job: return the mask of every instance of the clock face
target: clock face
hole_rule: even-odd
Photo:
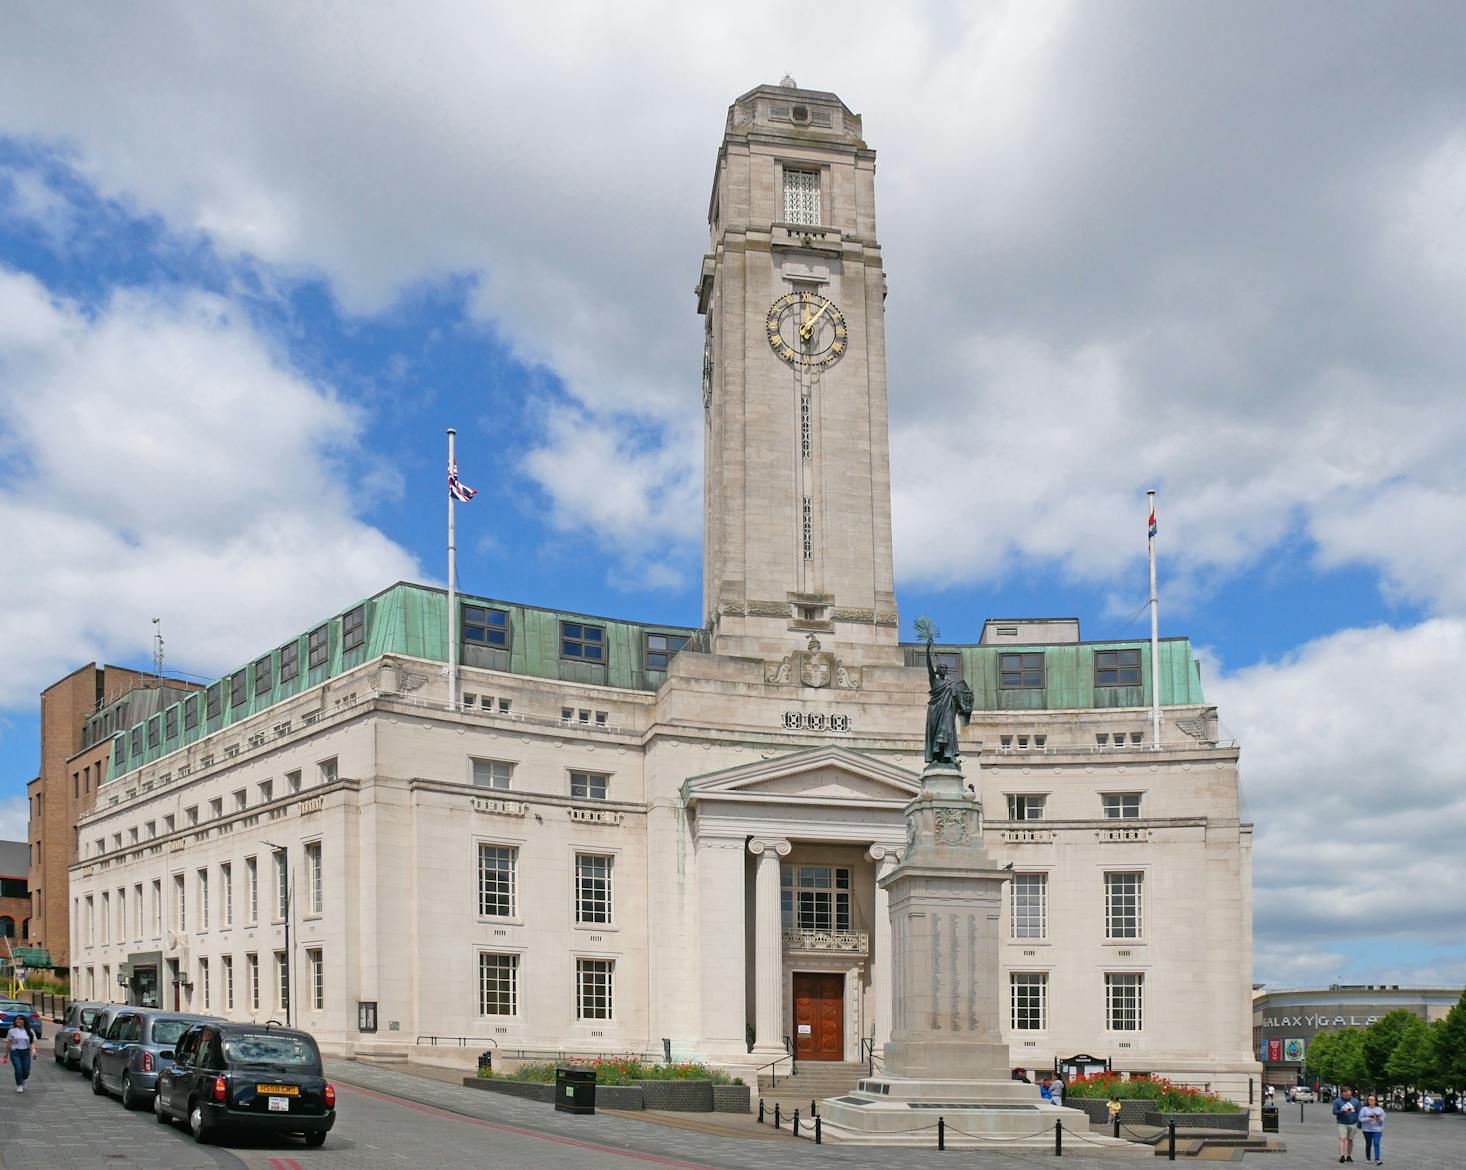
[[[771,347],[780,358],[792,365],[809,367],[828,366],[839,360],[845,350],[847,342],[847,327],[844,317],[831,300],[813,292],[789,292],[774,302],[767,315],[767,333]]]

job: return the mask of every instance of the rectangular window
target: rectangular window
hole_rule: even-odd
[[[338,761],[336,757],[318,762],[319,781],[323,784],[330,784],[336,782],[338,775]]]
[[[233,926],[233,897],[232,864],[225,863],[220,865],[222,912],[222,925],[226,927]]]
[[[281,647],[279,651],[279,683],[284,684],[294,681],[298,677],[299,661],[299,646],[297,641],[293,641]]]
[[[246,702],[248,697],[247,682],[247,670],[240,670],[231,677],[230,684],[230,705],[231,709],[243,706]]]
[[[103,892],[101,896],[101,912],[100,916],[101,928],[101,943],[105,945],[110,942],[111,894]]]
[[[325,1006],[324,983],[323,951],[319,948],[307,948],[306,955],[310,980],[312,1009],[316,1011],[323,1011]]]
[[[200,699],[195,696],[186,700],[183,705],[183,722],[185,731],[192,731],[197,729],[199,722],[199,713]]]
[[[685,647],[688,640],[687,636],[648,633],[645,637],[645,668],[651,670],[666,670],[672,657]]]
[[[463,630],[462,636],[465,643],[484,645],[506,648],[508,644],[509,628],[507,611],[477,606],[465,605],[462,610]]]
[[[1111,794],[1102,794],[1102,806],[1103,816],[1107,819],[1136,819],[1140,818],[1141,793],[1113,793]]]
[[[283,921],[289,916],[289,891],[288,854],[284,849],[274,852],[277,892],[277,908],[276,919]]]
[[[221,960],[223,1007],[224,1011],[232,1011],[234,1007],[234,973],[232,956],[223,956]]]
[[[1045,800],[1044,795],[1024,794],[1008,794],[1007,798],[1009,819],[1014,821],[1025,820],[1036,820],[1043,819]]]
[[[609,775],[572,771],[570,775],[570,793],[573,799],[587,799],[604,800],[607,796]]]
[[[819,170],[808,170],[785,167],[783,171],[784,199],[784,219],[786,223],[811,226],[819,226],[821,222],[820,176]]]
[[[164,817],[164,832],[170,834],[174,832],[176,825],[174,814],[169,814]]]
[[[1044,939],[1046,935],[1047,873],[1014,873],[1010,883],[1010,903],[1011,937],[1015,939]]]
[[[1038,1031],[1046,1028],[1046,1007],[1047,973],[1012,973],[1010,977],[1011,993],[1011,1028],[1016,1031]]]
[[[1035,689],[1044,687],[1044,655],[1040,653],[1007,653],[999,655],[1000,689]]]
[[[479,1014],[483,1016],[515,1016],[517,1012],[517,995],[518,955],[504,954],[479,953],[480,995]]]
[[[1141,684],[1141,653],[1139,649],[1096,651],[1094,655],[1094,686],[1099,687],[1136,686]]]
[[[576,854],[576,923],[609,924],[612,920],[612,857],[603,855]]]
[[[198,923],[200,930],[207,930],[209,926],[209,894],[208,873],[207,869],[199,869],[197,873]]]
[[[130,738],[130,750],[132,755],[138,755],[142,753],[143,749],[143,730],[140,725],[131,731]]]
[[[212,798],[209,803],[209,815],[210,819],[218,819],[222,817],[223,809],[223,797]]]
[[[781,881],[781,914],[785,929],[824,931],[842,931],[851,929],[851,872],[850,868],[821,865],[786,865],[780,865]]]
[[[479,890],[479,915],[487,917],[514,917],[516,912],[516,887],[517,849],[512,847],[479,844],[478,851]]]
[[[274,957],[276,976],[277,1000],[276,1006],[279,1011],[283,1012],[287,1010],[290,996],[290,974],[287,954],[283,951],[275,951]]]
[[[247,793],[245,789],[235,790],[232,795],[234,812],[245,811],[247,807]]]
[[[309,913],[320,915],[323,911],[323,881],[322,848],[320,841],[306,844],[305,850],[309,895]]]
[[[201,957],[198,961],[200,997],[200,1006],[204,1011],[208,1011],[211,1005],[210,1000],[210,972],[208,959]]]
[[[253,925],[258,921],[258,872],[257,859],[252,856],[245,859],[246,885],[246,923]]]
[[[477,786],[493,789],[505,790],[510,789],[514,765],[508,762],[491,760],[473,759],[471,763],[472,783]]]
[[[1143,973],[1107,973],[1105,977],[1107,1014],[1107,1030],[1114,1031],[1133,1032],[1141,1030],[1143,1025]]]
[[[327,663],[329,655],[329,625],[324,625],[309,633],[308,638],[308,669],[314,669]]]
[[[152,917],[152,929],[153,937],[160,938],[162,934],[163,908],[162,879],[155,879],[152,883],[151,895],[153,912]]]
[[[223,683],[217,682],[209,687],[206,692],[206,718],[213,719],[221,714],[222,690]]]
[[[273,798],[273,781],[267,780],[259,783],[257,787],[260,803],[269,803]]]
[[[266,654],[254,663],[254,695],[259,696],[269,696],[273,688],[273,670],[272,655]]]
[[[949,679],[959,679],[963,677],[962,662],[962,655],[958,652],[934,652],[932,656],[934,666],[946,665]]]
[[[162,739],[162,725],[160,716],[152,716],[147,723],[147,744],[150,749],[159,747]]]
[[[165,721],[164,734],[166,738],[171,739],[177,736],[179,731],[179,707],[176,705],[168,708],[165,714]]]
[[[581,623],[565,622],[561,621],[560,625],[561,631],[561,656],[571,660],[601,663],[606,662],[606,651],[603,627]]]
[[[301,792],[302,784],[302,773],[298,770],[286,772],[286,779],[289,792],[293,794]]]
[[[260,1008],[260,982],[259,959],[257,954],[251,953],[246,955],[246,989],[250,1011],[258,1012]]]
[[[342,653],[354,651],[365,644],[365,604],[358,606],[342,615]]]
[[[141,941],[144,937],[144,921],[143,888],[141,884],[135,884],[133,888],[133,895],[134,937],[136,941]]]
[[[1105,873],[1105,907],[1106,939],[1136,939],[1141,938],[1143,874],[1136,872]]]
[[[613,1019],[613,998],[614,960],[600,959],[577,959],[577,1019]]]
[[[95,942],[95,909],[93,896],[89,895],[85,898],[86,916],[86,928],[85,932],[86,944],[91,947]]]

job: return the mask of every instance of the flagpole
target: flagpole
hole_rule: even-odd
[[[459,653],[457,629],[456,571],[455,496],[451,490],[446,493],[448,497],[447,538],[448,566],[448,631],[449,655],[448,700],[450,709],[458,709],[458,663]],[[448,464],[451,474],[456,465],[456,431],[452,428],[447,428]]]
[[[1155,490],[1148,490],[1147,497],[1149,506],[1147,520],[1149,565],[1151,628],[1152,750],[1159,751],[1161,747],[1160,678],[1159,669],[1158,602],[1155,551],[1155,536],[1152,520],[1155,514]]]

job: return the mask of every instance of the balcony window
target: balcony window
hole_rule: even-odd
[[[781,912],[784,929],[831,931],[846,931],[851,929],[851,872],[850,868],[819,865],[785,865],[781,866]]]

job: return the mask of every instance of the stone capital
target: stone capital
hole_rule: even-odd
[[[787,856],[791,851],[791,845],[788,840],[780,838],[754,838],[749,841],[748,846],[749,851],[759,857],[768,850],[778,857]]]
[[[866,859],[881,865],[882,863],[893,865],[900,860],[902,849],[898,846],[880,843],[873,843],[867,848],[865,855]]]

